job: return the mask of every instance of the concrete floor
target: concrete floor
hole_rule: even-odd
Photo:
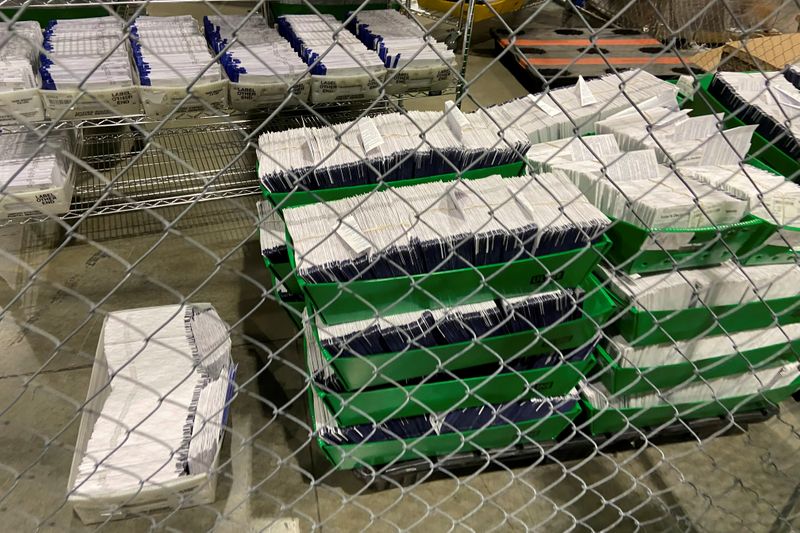
[[[75,229],[74,238],[65,243],[57,227],[34,225],[3,231],[0,262],[0,301],[5,309],[0,328],[0,531],[91,531],[99,528],[83,526],[65,502],[67,478],[101,322],[95,312],[172,303],[189,294],[193,302],[212,302],[226,321],[236,326],[233,358],[239,363],[238,392],[224,445],[216,503],[100,525],[102,530],[124,532],[155,530],[186,531],[306,531],[320,526],[327,531],[505,531],[531,529],[542,531],[668,531],[675,530],[780,532],[800,526],[796,504],[799,497],[800,406],[788,401],[780,416],[743,435],[608,455],[601,453],[583,461],[513,469],[502,468],[460,477],[448,476],[403,489],[369,492],[349,473],[333,471],[310,437],[301,347],[296,330],[268,294],[269,284],[258,247],[253,198],[88,220]],[[473,96],[483,105],[504,101],[525,93],[505,69],[494,64],[473,88]],[[481,71],[492,60],[479,50],[470,62],[470,73]],[[423,105],[440,110],[441,101],[425,101]],[[178,220],[167,234],[162,231],[166,221]]]

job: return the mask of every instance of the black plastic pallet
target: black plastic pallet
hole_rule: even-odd
[[[599,449],[604,453],[611,453],[642,448],[649,445],[659,445],[699,440],[714,435],[719,437],[745,433],[749,425],[767,421],[779,413],[778,406],[770,406],[759,410],[727,416],[675,422],[656,431],[648,428],[628,430],[615,434],[589,436],[580,430],[583,426],[581,421],[575,421],[579,430],[566,434],[556,441],[539,445],[527,444],[489,454],[476,452],[460,453],[441,458],[422,459],[402,462],[384,467],[357,469],[353,471],[357,479],[373,490],[378,491],[401,486],[410,486],[422,480],[434,479],[448,475],[464,475],[481,470],[497,469],[502,466],[512,468],[578,460],[595,455]]]
[[[586,78],[598,77],[616,71],[642,68],[656,76],[667,79],[698,70],[672,48],[652,37],[637,30],[625,29],[610,29],[596,33],[588,29],[563,28],[552,30],[523,30],[512,39],[508,39],[508,33],[501,30],[494,33],[495,53],[499,55],[510,48],[502,57],[501,61],[530,92],[539,92],[546,85],[555,87],[573,84],[580,75]]]

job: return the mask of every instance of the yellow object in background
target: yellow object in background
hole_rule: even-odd
[[[527,0],[489,0],[492,10],[483,2],[476,4],[474,14],[474,22],[477,23],[490,20],[496,18],[494,12],[501,16],[512,14],[520,10],[525,4]],[[419,6],[426,10],[435,12],[446,13],[451,9],[456,2],[453,0],[418,0]],[[450,18],[457,20],[460,12],[465,19],[468,6],[468,0],[464,0],[462,6],[456,7],[450,15]]]

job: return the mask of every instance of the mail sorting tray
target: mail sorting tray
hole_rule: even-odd
[[[294,295],[302,296],[302,291],[295,276],[292,268],[289,262],[272,261],[264,255],[261,255],[267,268],[275,279],[273,279],[273,283],[278,280],[282,285],[285,291]]]
[[[771,221],[752,215],[751,218],[759,221],[758,231],[753,235],[748,243],[737,254],[740,262],[745,265],[752,265],[786,263],[797,263],[797,249],[800,249],[800,227],[794,226],[780,226]]]
[[[423,436],[376,441],[366,441],[350,444],[341,444],[328,442],[320,435],[321,423],[317,421],[323,417],[317,414],[325,410],[325,418],[331,417],[326,407],[310,388],[309,398],[312,423],[320,448],[334,466],[338,469],[345,470],[357,468],[369,465],[376,466],[408,460],[447,455],[454,453],[495,449],[512,447],[517,444],[536,442],[545,442],[554,440],[568,427],[582,410],[578,401],[565,403],[558,410],[554,409],[547,416],[509,423],[486,426],[473,430],[442,432],[438,433],[431,432]]]
[[[445,369],[451,371],[498,362],[498,355],[507,359],[523,353],[529,356],[548,354],[557,348],[564,352],[592,343],[602,327],[614,311],[614,304],[608,292],[601,288],[598,280],[592,276],[581,284],[585,291],[581,318],[555,323],[548,327],[482,338],[480,342],[470,341],[367,356],[334,356],[321,346],[322,356],[333,369],[347,391],[425,377]],[[320,341],[315,321],[311,320],[309,325],[315,340]],[[313,307],[308,310],[313,317]]]
[[[613,321],[612,329],[616,329],[623,338],[634,346],[641,346],[690,339],[700,335],[715,335],[725,333],[733,333],[777,325],[785,325],[800,322],[800,295],[741,304],[701,307],[678,310],[649,311],[631,306],[621,300],[614,294],[609,295],[622,310]],[[776,323],[773,318],[773,312],[777,319]]]
[[[755,224],[755,230],[749,232],[749,237],[736,252],[737,260],[742,264],[750,266],[763,264],[796,263],[796,247],[800,247],[800,227],[776,224],[772,221],[750,214],[745,220],[749,229]],[[777,175],[778,172],[759,160],[751,160],[748,164]]]
[[[591,351],[597,340],[593,340],[573,350],[564,350],[559,361],[556,354],[552,359],[545,356],[538,358],[540,366],[536,366],[535,357],[528,358],[515,370],[507,369],[501,372],[499,364],[479,367],[466,374],[454,375],[450,373],[431,376],[418,383],[399,384],[352,392],[339,392],[328,389],[324,384],[314,383],[314,390],[340,424],[347,425],[377,422],[388,419],[429,414],[453,408],[463,408],[502,403],[519,399],[547,397],[567,394],[585,377],[596,361]],[[521,358],[516,356],[515,363],[522,363]]]
[[[784,361],[797,360],[797,355],[800,351],[800,338],[787,344],[776,344],[742,352],[675,364],[646,367],[621,367],[608,352],[601,347],[595,348],[600,367],[598,371],[601,382],[612,393],[632,394],[647,393],[670,388],[691,381],[708,380],[747,372],[751,369]]]
[[[760,220],[750,217],[738,223],[711,227],[685,229],[679,228],[645,229],[621,220],[614,220],[607,233],[612,242],[607,256],[617,269],[630,274],[668,271],[678,268],[686,268],[717,265],[737,255],[755,238],[763,232],[763,225]],[[670,242],[681,242],[681,247],[672,249]]]
[[[752,139],[751,147],[749,151],[750,157],[746,162],[752,164],[756,158],[787,178],[794,179],[800,179],[800,163],[779,148],[774,141],[766,138],[758,132],[754,132]],[[707,74],[699,77],[700,87],[692,99],[684,101],[684,108],[691,108],[694,115],[705,115],[715,113],[721,114],[724,120],[725,130],[746,125],[743,121],[738,118],[735,110],[728,110],[709,90],[714,74]]]
[[[280,281],[273,276],[271,276],[273,287],[279,288],[272,293],[277,304],[286,312],[290,319],[297,328],[302,330],[303,326],[302,319],[302,315],[306,305],[305,301],[302,295],[292,293],[285,290],[285,286],[281,285]]]
[[[612,407],[600,408],[591,404],[586,397],[582,396],[581,403],[589,422],[589,427],[591,435],[599,435],[618,432],[631,426],[639,428],[650,428],[655,429],[674,419],[690,420],[713,417],[726,416],[730,413],[739,414],[775,405],[788,398],[800,388],[800,377],[787,386],[764,391],[760,394],[751,394],[721,399],[716,401],[704,401],[675,404],[668,404],[642,408],[616,408]]]
[[[315,190],[314,191],[298,189],[287,193],[270,192],[261,182],[261,189],[264,195],[273,206],[282,209],[319,202],[328,202],[370,192],[374,190],[379,191],[391,187],[414,185],[437,181],[450,181],[456,179],[458,175],[456,172],[426,177],[418,177],[410,179],[387,181],[371,184]],[[468,170],[462,173],[462,179],[477,179],[495,175],[507,177],[521,175],[524,169],[524,163],[520,162],[504,165]]]
[[[298,276],[299,285],[325,323],[333,325],[352,321],[371,318],[377,315],[402,313],[450,305],[466,304],[501,297],[511,297],[560,288],[574,288],[584,281],[601,259],[611,243],[604,234],[591,246],[503,263],[467,268],[431,272],[424,274],[345,282],[310,283]],[[293,270],[297,268],[294,249],[287,233],[290,263]]]

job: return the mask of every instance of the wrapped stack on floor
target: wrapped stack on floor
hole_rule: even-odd
[[[289,41],[291,45],[304,62],[311,67],[312,78],[311,99],[312,103],[330,103],[340,101],[370,100],[378,98],[381,86],[386,75],[386,69],[377,54],[369,50],[353,35],[346,31],[335,32],[344,24],[330,15],[310,15],[288,15],[278,18],[278,28],[281,35]]]
[[[597,348],[602,368],[595,382],[583,388],[592,433],[615,433],[634,427],[653,429],[676,421],[745,412],[780,402],[800,388],[797,360],[798,334],[795,308],[800,302],[800,273],[792,245],[793,223],[800,214],[800,187],[767,170],[744,163],[755,126],[744,126],[719,133],[715,117],[691,118],[669,106],[655,106],[632,114],[624,113],[596,123],[599,135],[534,145],[529,152],[534,168],[565,174],[599,210],[615,221],[609,233],[613,245],[608,256],[613,266],[601,269],[601,279],[611,290],[621,310],[608,332],[614,335],[605,347]],[[734,256],[742,263],[724,262]]]
[[[87,19],[74,19],[51,21],[45,30],[43,46],[47,53],[41,56],[42,97],[48,114],[51,118],[62,118],[127,115],[140,113],[140,99],[132,74],[127,40],[123,28],[123,19],[111,16]]]
[[[231,359],[231,344],[228,327],[209,304],[175,305],[120,311],[109,314],[103,326],[88,397],[88,407],[83,413],[71,473],[68,499],[85,522],[91,523],[170,506],[177,491],[185,494],[184,506],[214,502],[216,467],[229,404],[232,398],[235,367]]]
[[[310,78],[305,75],[307,67],[277,30],[270,27],[260,14],[240,15],[210,16],[204,17],[205,37],[209,45],[217,54],[222,53],[220,61],[230,81],[230,106],[240,111],[250,111],[276,105],[284,101],[288,95],[293,95],[301,101],[308,101],[310,89]]]
[[[40,81],[36,75],[38,69],[39,49],[43,43],[43,37],[40,27],[35,21],[16,22],[12,26],[8,23],[0,23],[0,42],[4,43],[0,50],[0,110],[3,114],[0,118],[1,122],[22,121],[39,121],[44,119],[44,110],[39,92]]]
[[[137,18],[131,26],[131,41],[133,54],[139,77],[145,111],[148,116],[159,117],[170,113],[178,107],[185,112],[212,113],[225,107],[227,100],[226,84],[222,79],[220,66],[215,62],[208,49],[205,39],[201,36],[197,22],[191,15],[164,17],[142,16]],[[182,103],[190,88],[192,96],[187,102]]]
[[[453,72],[457,72],[455,54],[445,45],[426,35],[425,29],[417,22],[395,10],[362,10],[355,15],[348,27],[370,50],[376,51],[387,69],[387,78],[386,93],[397,94],[415,91],[426,91],[437,92],[445,89],[453,82]]]
[[[600,334],[596,326],[606,321],[612,308],[611,300],[589,273],[600,258],[606,242],[602,236],[610,221],[586,201],[575,187],[560,177],[545,174],[505,178],[494,176],[461,182],[434,182],[393,188],[330,202],[284,209],[289,261],[305,298],[304,337],[311,383],[311,405],[320,446],[338,469],[374,466],[459,452],[554,440],[579,412],[575,386],[594,364],[594,347]],[[265,255],[276,256],[276,242],[264,240]],[[281,231],[276,223],[269,232],[273,236]]]

